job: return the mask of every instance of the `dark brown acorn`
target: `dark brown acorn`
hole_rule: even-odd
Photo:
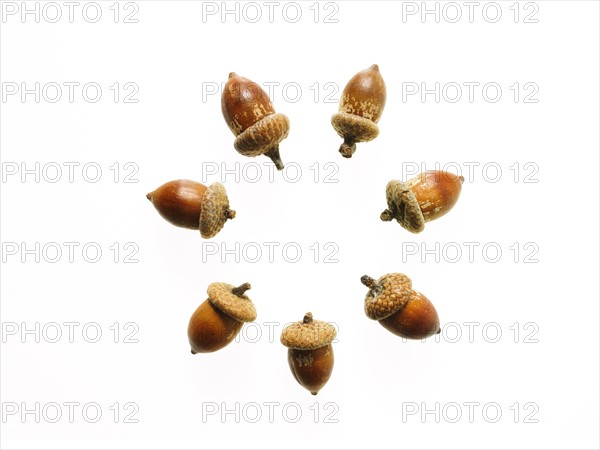
[[[279,153],[279,143],[287,137],[289,132],[289,120],[285,115],[276,113],[266,92],[257,83],[231,72],[222,94],[221,105],[223,116],[228,126],[236,137],[234,144],[235,149],[242,155],[252,157],[263,155],[268,156],[274,163],[279,171],[285,168]]]
[[[389,331],[398,336],[409,339],[424,339],[440,332],[440,324],[437,312],[433,304],[424,295],[419,292],[412,290],[412,282],[406,275],[398,273],[392,273],[383,276],[377,280],[365,275],[361,278],[361,282],[369,288],[365,301],[365,313],[371,320],[378,320],[381,325]]]
[[[376,138],[380,132],[377,123],[381,117],[386,101],[386,87],[377,65],[375,64],[369,68],[357,73],[347,84],[342,94],[338,113],[333,115],[331,121],[335,131],[345,140],[339,150],[343,157],[350,158],[356,150],[356,143],[370,141]]]
[[[175,180],[164,184],[146,196],[164,219],[176,226],[200,231],[202,238],[212,238],[220,231],[227,220],[235,217],[236,213],[229,208],[229,201],[224,186],[217,182],[207,187],[200,183],[188,180]]]
[[[388,208],[380,214],[381,221],[390,221],[395,218],[401,226],[414,233],[419,233],[424,230],[425,223],[438,219],[451,210],[456,203],[460,195],[464,177],[455,175],[449,172],[441,171],[427,171],[404,183],[397,180],[390,181],[386,188],[386,193]]]
[[[331,375],[334,363],[333,349],[331,343],[334,339],[336,334],[335,327],[328,323],[313,320],[312,313],[308,312],[302,321],[288,325],[282,332],[281,339],[282,344],[288,347],[288,363],[295,379],[301,386],[310,391],[312,395],[316,395],[328,381]]]
[[[256,310],[254,304],[244,293],[251,287],[249,283],[245,283],[238,287],[224,283],[212,283],[208,288],[208,298],[195,311],[190,319],[188,327],[188,337],[192,354],[214,352],[228,345],[237,335],[245,322],[250,322],[256,320]]]

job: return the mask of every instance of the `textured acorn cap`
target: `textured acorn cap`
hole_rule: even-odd
[[[395,218],[401,226],[413,233],[419,233],[424,230],[425,223],[425,219],[422,212],[416,197],[406,183],[396,180],[392,180],[387,184],[386,191],[386,196],[388,207],[380,216],[381,220],[386,221],[390,221]]]
[[[379,129],[375,122],[357,115],[341,112],[332,115],[331,122],[335,130],[339,136],[345,139],[349,138],[355,142],[366,142],[375,139],[379,133]]]
[[[364,306],[366,315],[371,319],[376,320],[381,320],[386,318],[397,312],[401,308],[409,301],[412,295],[412,282],[406,275],[399,273],[391,273],[383,276],[376,280],[366,275],[361,278],[361,282],[370,289],[365,298],[365,302]]]
[[[207,188],[202,200],[201,210],[199,220],[199,230],[203,238],[212,238],[222,229],[226,221],[235,217],[235,211],[229,209],[229,202],[225,188],[221,183],[215,182]]]
[[[329,344],[335,339],[336,333],[335,327],[325,321],[313,320],[312,313],[308,312],[302,321],[296,322],[289,325],[284,328],[281,335],[280,340],[282,344],[289,348],[301,350],[313,350]]]
[[[237,136],[234,145],[235,149],[240,153],[245,156],[255,157],[263,154],[273,147],[277,145],[288,136],[290,124],[288,118],[284,114],[276,113],[264,117],[253,125]]]
[[[225,283],[216,282],[209,285],[207,290],[209,301],[223,312],[233,318],[242,322],[251,322],[255,320],[257,315],[255,307],[249,297],[245,295],[245,291],[251,288],[250,283],[245,283],[238,287]]]

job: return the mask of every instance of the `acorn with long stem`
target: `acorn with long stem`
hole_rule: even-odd
[[[222,94],[221,103],[222,114],[229,128],[236,137],[234,147],[241,155],[252,157],[263,155],[269,157],[273,162],[278,170],[282,170],[284,166],[279,153],[279,143],[288,136],[290,123],[288,118],[284,114],[276,113],[266,92],[257,83],[231,72]]]

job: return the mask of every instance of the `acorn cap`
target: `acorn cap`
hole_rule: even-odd
[[[385,319],[395,313],[405,305],[410,299],[412,295],[412,282],[406,275],[399,273],[391,273],[383,276],[376,280],[366,275],[361,278],[361,282],[370,289],[365,298],[365,313],[370,319],[377,320]]]
[[[419,204],[415,195],[411,190],[406,183],[396,180],[392,180],[387,184],[386,191],[386,196],[388,209],[383,212],[380,217],[382,221],[390,221],[395,218],[401,226],[413,233],[419,233],[424,230],[425,220]]]
[[[288,137],[290,125],[289,119],[283,114],[275,113],[264,117],[236,137],[234,144],[235,149],[241,154],[245,156],[254,157],[265,154],[273,159],[280,170],[284,167],[279,159],[280,168],[277,161],[268,153],[273,149],[278,150],[278,144]],[[279,157],[277,152],[277,158]]]
[[[226,221],[235,217],[235,211],[229,209],[229,202],[225,188],[221,183],[215,182],[207,188],[202,200],[201,210],[199,220],[199,230],[203,238],[212,238],[222,229]]]
[[[283,329],[280,339],[281,343],[287,347],[292,349],[305,350],[312,350],[317,349],[329,344],[335,339],[336,333],[335,327],[329,323],[313,319],[312,313],[308,312],[301,321],[290,324]]]
[[[207,291],[209,299],[213,305],[220,309],[224,313],[241,322],[251,322],[255,320],[257,315],[255,307],[250,298],[245,295],[245,291],[251,288],[250,283],[245,283],[238,287],[225,283],[216,282],[209,285]]]

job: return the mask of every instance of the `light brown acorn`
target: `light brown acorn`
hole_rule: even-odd
[[[214,352],[228,345],[237,335],[245,322],[253,322],[256,318],[256,310],[254,304],[244,293],[251,288],[249,282],[237,287],[226,283],[211,283],[208,288],[208,298],[195,311],[190,319],[188,327],[188,337],[192,354]]]
[[[395,335],[409,339],[423,339],[440,332],[440,324],[438,315],[434,306],[424,295],[419,292],[412,290],[412,282],[406,275],[398,273],[389,273],[376,280],[366,275],[361,278],[361,282],[369,288],[364,305],[366,315],[373,320],[378,320],[381,325]]]
[[[381,117],[386,101],[386,87],[377,65],[375,64],[353,76],[345,87],[340,101],[338,113],[333,115],[331,121],[335,131],[345,140],[339,150],[343,157],[350,158],[356,150],[356,143],[370,141],[376,138],[380,132],[377,123]]]
[[[229,202],[225,188],[221,183],[216,182],[207,187],[200,183],[188,180],[176,180],[165,183],[154,191],[147,194],[147,197],[162,217],[173,225],[184,228],[199,230],[203,238],[212,238],[220,231],[227,220],[235,217],[236,213],[229,208]]]
[[[380,217],[382,221],[390,221],[395,218],[402,227],[413,233],[419,233],[424,230],[425,223],[438,219],[451,210],[456,203],[460,195],[464,177],[455,175],[449,172],[441,171],[427,171],[404,183],[397,180],[390,181],[386,188],[386,193],[388,208],[381,213]]]
[[[278,170],[282,170],[284,166],[279,154],[279,143],[287,137],[289,132],[289,120],[285,115],[276,113],[266,92],[257,83],[231,72],[222,94],[221,105],[223,116],[228,126],[236,137],[234,144],[235,149],[242,155],[252,157],[263,155],[268,156],[276,166]]]
[[[288,349],[288,363],[295,379],[301,386],[310,391],[312,395],[316,395],[328,381],[331,375],[334,363],[333,349],[331,343],[336,335],[336,329],[331,324],[313,319],[313,314],[308,311],[301,322],[296,322],[286,326],[282,332],[280,340]]]

